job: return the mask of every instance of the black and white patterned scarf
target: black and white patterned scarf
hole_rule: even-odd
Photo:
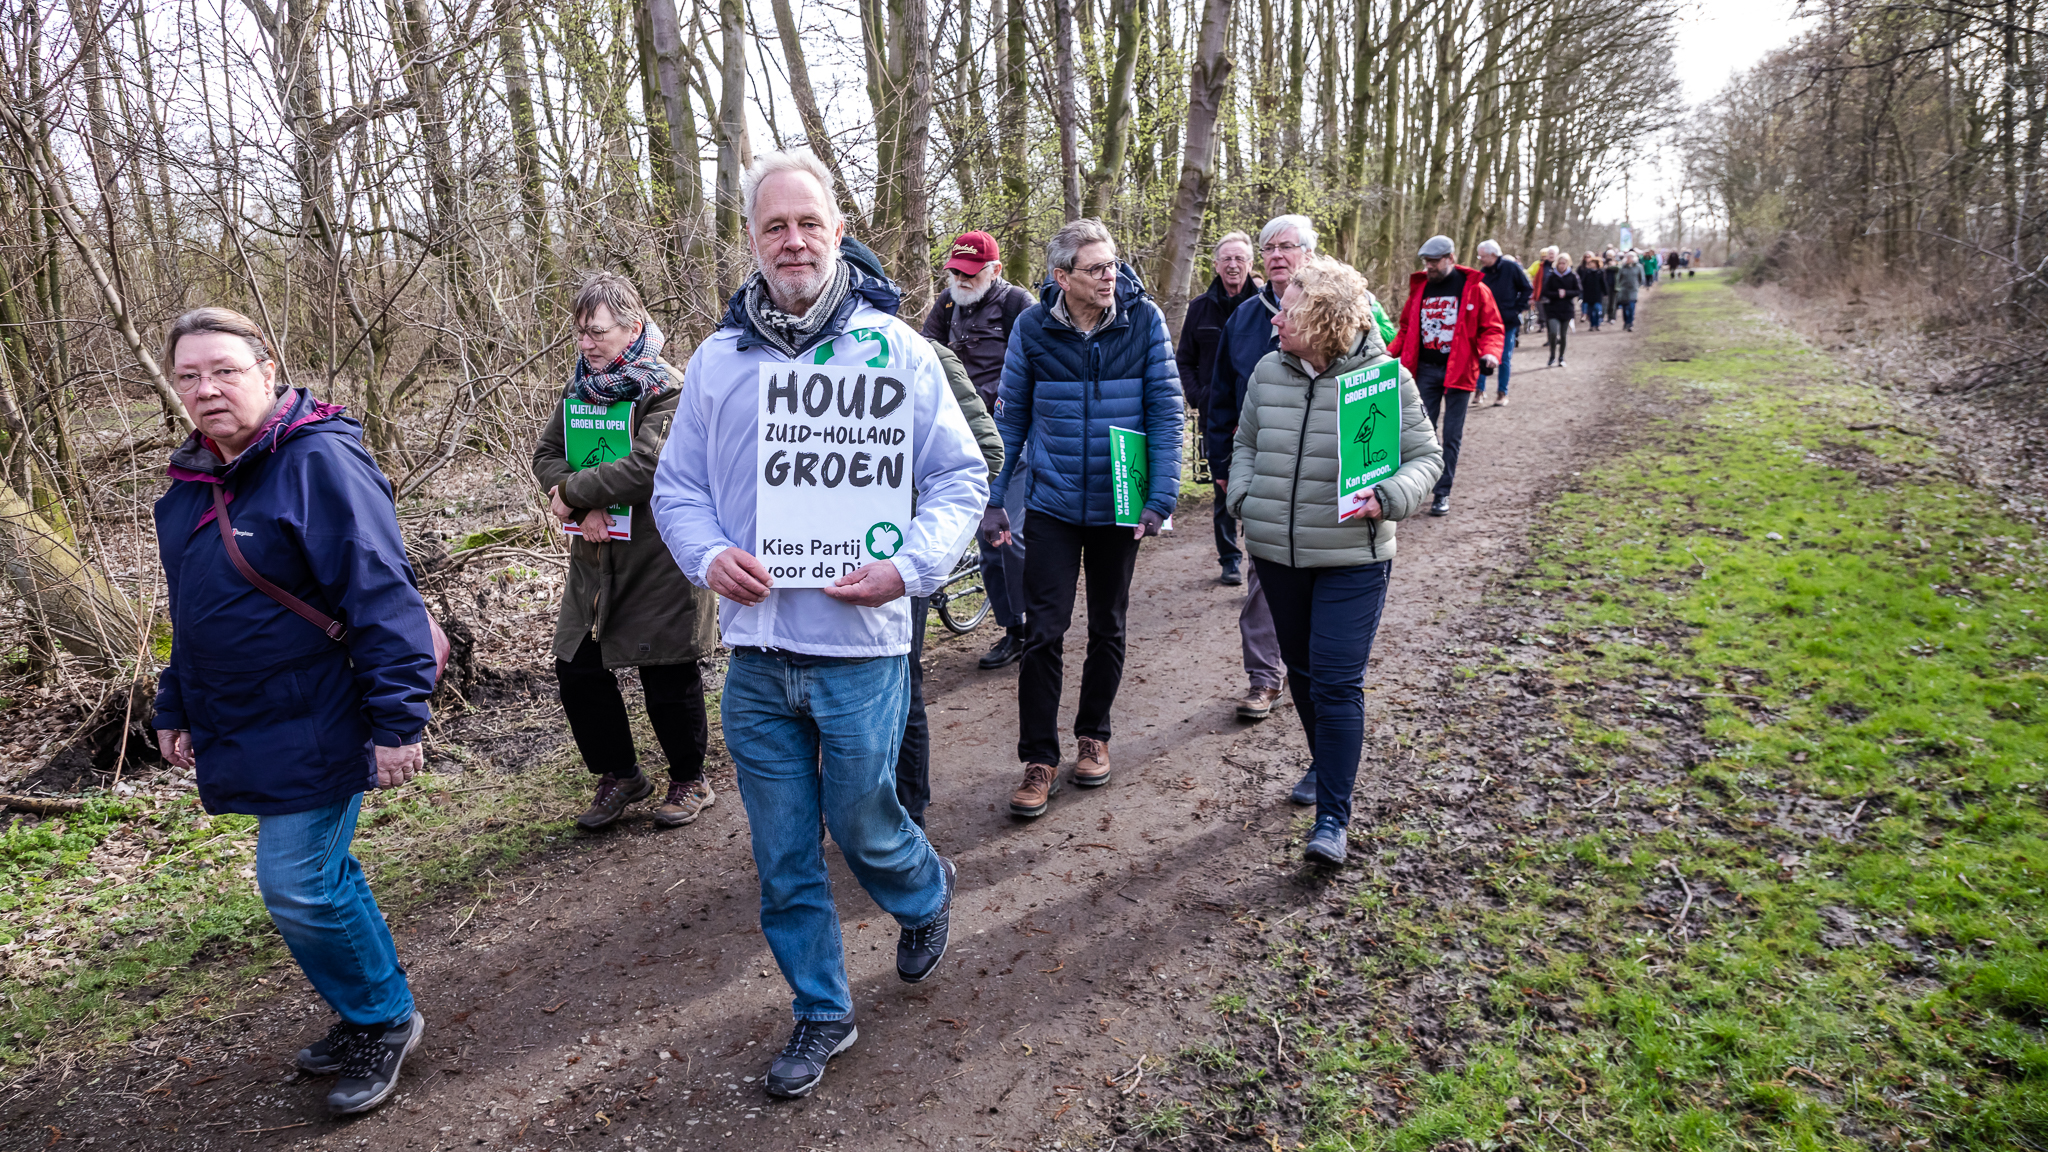
[[[582,356],[578,356],[571,384],[572,392],[585,403],[608,406],[621,401],[634,401],[659,395],[669,384],[668,376],[659,359],[665,340],[656,323],[650,318],[644,321],[641,334],[622,356],[602,371],[592,371]]]
[[[744,303],[749,320],[762,339],[788,357],[794,358],[815,344],[820,333],[837,313],[849,290],[850,270],[846,259],[835,259],[833,273],[815,303],[800,318],[778,309],[770,299],[765,278],[758,271],[749,279],[744,292]]]

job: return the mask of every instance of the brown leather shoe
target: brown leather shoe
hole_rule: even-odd
[[[655,785],[642,772],[623,780],[610,775],[600,776],[594,799],[590,808],[575,820],[578,825],[587,830],[601,829],[617,820],[627,806],[652,794]]]
[[[1046,812],[1050,797],[1058,791],[1057,769],[1043,764],[1031,763],[1026,766],[1023,784],[1015,791],[1010,799],[1010,809],[1013,815],[1024,817],[1036,817]]]
[[[1270,715],[1279,697],[1279,690],[1275,688],[1258,688],[1254,687],[1236,704],[1236,717],[1241,720],[1258,721],[1265,719]]]
[[[706,809],[715,804],[715,794],[706,780],[701,777],[691,781],[670,781],[666,799],[653,818],[655,825],[662,827],[679,827],[692,822]]]
[[[1079,737],[1079,754],[1073,774],[1075,786],[1087,788],[1098,787],[1108,782],[1110,773],[1109,755],[1106,742],[1087,737]]]

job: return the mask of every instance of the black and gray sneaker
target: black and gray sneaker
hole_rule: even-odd
[[[339,1078],[327,1098],[329,1109],[336,1114],[353,1114],[368,1111],[383,1103],[393,1094],[404,1059],[420,1042],[424,1029],[424,1017],[416,1010],[407,1022],[395,1027],[352,1028],[339,1045]]]
[[[900,928],[896,965],[899,978],[906,983],[920,983],[931,976],[947,950],[949,938],[950,909],[956,885],[957,868],[953,861],[940,857],[945,893],[941,908],[929,922],[917,928]]]
[[[332,1075],[339,1071],[341,1066],[340,1052],[346,1038],[357,1031],[356,1027],[344,1021],[337,1021],[323,1038],[312,1043],[298,1052],[295,1059],[296,1066],[302,1071],[312,1075]]]
[[[1340,866],[1345,860],[1348,849],[1348,838],[1344,827],[1333,817],[1325,816],[1317,819],[1310,838],[1304,849],[1304,857],[1309,862]]]
[[[801,1098],[813,1091],[825,1074],[827,1062],[852,1046],[859,1036],[857,1027],[850,1015],[842,1021],[818,1021],[798,1020],[789,1040],[782,1051],[772,1062],[763,1084],[769,1096],[787,1099]]]

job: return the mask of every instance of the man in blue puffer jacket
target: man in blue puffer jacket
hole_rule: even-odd
[[[1005,446],[1005,469],[992,485],[981,532],[992,546],[1009,539],[1004,496],[1024,454],[1029,452],[1024,592],[1027,630],[1019,683],[1019,757],[1026,765],[1024,781],[1009,800],[1012,814],[1030,818],[1043,814],[1056,790],[1060,752],[1057,719],[1063,687],[1063,638],[1071,622],[1077,579],[1086,571],[1089,642],[1074,727],[1080,748],[1073,778],[1077,787],[1099,787],[1109,779],[1110,713],[1122,675],[1129,588],[1140,540],[1156,534],[1175,508],[1180,483],[1183,407],[1178,372],[1163,315],[1149,299],[1134,269],[1119,262],[1113,237],[1099,220],[1080,219],[1061,227],[1046,250],[1053,281],[1013,326],[1000,382],[996,418]],[[1111,476],[1111,428],[1140,432],[1147,436],[1148,485],[1138,525],[1116,524]]]

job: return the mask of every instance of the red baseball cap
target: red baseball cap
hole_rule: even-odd
[[[986,264],[1000,260],[1000,249],[992,235],[981,231],[973,231],[958,236],[952,246],[945,268],[959,271],[970,276],[978,274]]]

